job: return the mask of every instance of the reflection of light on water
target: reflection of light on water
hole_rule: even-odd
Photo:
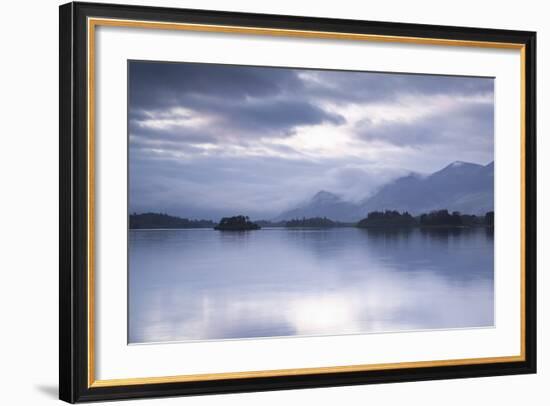
[[[218,242],[221,252],[182,248],[178,239],[170,240],[170,250],[159,251],[157,244],[166,247],[166,242],[154,240],[149,251],[142,248],[143,260],[136,259],[131,280],[134,284],[130,291],[130,343],[307,335],[322,335],[491,326],[493,322],[493,275],[477,271],[492,267],[492,240],[487,247],[487,253],[479,248],[485,240],[466,238],[451,251],[440,248],[449,244],[447,240],[424,240],[414,233],[388,244],[387,238],[356,233],[356,229],[344,231],[353,235],[345,241],[329,232],[292,233],[281,241],[278,232],[250,234],[246,243],[225,238],[204,244],[209,247]],[[241,266],[243,257],[247,258],[249,267]],[[157,266],[153,273],[149,267],[152,262]],[[258,242],[255,237],[272,239]],[[194,243],[188,237],[184,244]],[[211,234],[203,232],[204,239]]]
[[[388,327],[388,322],[392,320],[401,308],[412,304],[408,298],[407,287],[396,278],[381,272],[366,273],[364,279],[358,284],[347,288],[336,293],[313,294],[291,300],[287,309],[286,318],[294,327],[298,334],[308,335],[317,334],[332,334],[336,331],[347,333],[378,330]]]
[[[175,341],[183,339],[197,340],[296,335],[325,335],[413,330],[422,329],[487,326],[492,324],[492,303],[491,284],[470,283],[458,288],[431,272],[416,276],[378,272],[368,276],[360,283],[333,292],[300,294],[283,291],[261,291],[238,296],[229,291],[203,293],[200,298],[186,297],[173,290],[168,298],[163,291],[155,292],[156,300],[152,300],[146,314],[147,321],[143,323],[141,342]]]
[[[316,334],[329,334],[335,331],[355,331],[360,327],[357,323],[357,319],[356,310],[350,300],[340,295],[326,295],[326,296],[297,299],[289,305],[289,311],[286,316],[295,327],[297,334],[307,335]]]
[[[299,335],[372,332],[410,330],[425,328],[438,328],[468,325],[478,326],[492,319],[492,294],[486,294],[491,285],[470,284],[461,288],[458,296],[456,287],[448,284],[444,279],[429,273],[415,276],[377,273],[369,275],[362,283],[337,293],[314,295],[289,300],[284,316]],[[433,305],[445,302],[445,306]],[[275,300],[270,306],[277,305]]]

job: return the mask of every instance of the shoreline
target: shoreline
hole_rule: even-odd
[[[262,227],[258,229],[229,229],[221,230],[210,227],[178,228],[128,228],[128,231],[163,231],[200,230],[225,231],[256,231],[274,229],[301,230],[331,229],[348,228],[364,229],[385,230],[425,229],[494,229],[494,226],[486,225],[482,225],[466,226],[462,225],[458,226],[454,225],[434,225],[430,226],[422,225],[400,226],[372,226],[362,227],[355,225],[338,225],[340,226],[320,227],[292,227],[280,226]]]

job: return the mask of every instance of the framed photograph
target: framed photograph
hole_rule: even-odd
[[[300,388],[530,373],[536,372],[536,291],[535,32],[531,32],[85,3],[70,3],[60,7],[60,399],[70,402]]]

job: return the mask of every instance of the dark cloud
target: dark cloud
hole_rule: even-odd
[[[211,104],[217,114],[224,114],[226,124],[233,124],[235,127],[270,133],[288,130],[296,126],[303,125],[313,125],[328,122],[336,124],[341,124],[345,122],[344,118],[340,115],[324,111],[323,109],[309,102],[301,100],[286,99],[282,100],[247,101],[240,103],[232,103],[228,104],[223,102],[218,105],[215,103]],[[260,136],[263,134],[256,134]]]
[[[379,102],[395,100],[404,95],[431,96],[441,95],[468,96],[482,94],[493,94],[493,81],[489,78],[483,78],[454,76],[363,72],[335,71],[307,71],[310,79],[305,81],[305,85],[313,96],[328,100],[339,100],[345,103],[360,103]]]
[[[134,131],[144,120],[159,119],[170,119],[170,109],[176,107],[185,108],[197,115],[203,114],[215,119],[208,129],[213,136],[226,137],[229,132],[237,133],[239,137],[250,137],[289,136],[295,126],[320,124],[325,122],[341,123],[345,121],[342,116],[326,111],[319,106],[304,98],[303,84],[296,71],[274,68],[263,68],[223,65],[135,62],[129,64],[130,82],[130,130]],[[162,128],[156,130],[158,137],[173,135],[177,132],[183,139],[190,133],[184,128]]]
[[[178,92],[193,93],[215,93],[220,96],[238,97],[272,95],[279,92],[284,87],[300,85],[300,81],[294,76],[294,71],[285,69],[244,67],[244,66],[190,63],[151,62],[145,61],[129,61],[130,91],[136,96],[140,96],[141,91],[146,93],[141,95],[145,97],[150,90],[171,92],[177,95]]]
[[[274,98],[284,95],[291,96],[295,100],[313,96],[329,99],[337,98],[344,102],[377,101],[393,99],[405,93],[429,95],[443,94],[465,95],[494,92],[492,79],[483,78],[441,75],[431,75],[321,70],[241,66],[235,65],[130,61],[129,66],[131,103],[135,109],[154,109],[187,101],[192,102],[192,95],[198,95],[207,99],[223,99],[227,104],[248,98]],[[305,80],[299,76],[304,73],[315,80]]]
[[[492,143],[494,128],[494,109],[492,103],[474,103],[462,103],[453,108],[438,110],[421,118],[409,121],[399,121],[395,122],[390,120],[380,123],[375,123],[368,119],[361,121],[357,127],[358,136],[366,140],[376,140],[400,146],[404,145],[417,147],[428,144],[458,144],[468,142],[481,142],[488,141]]]
[[[130,99],[133,107],[137,109],[155,109],[172,105],[190,95],[206,95],[218,98],[224,98],[228,102],[249,97],[274,96],[289,88],[298,90],[301,83],[292,70],[269,68],[258,69],[253,67],[245,67],[229,65],[130,61],[129,66],[129,80]]]

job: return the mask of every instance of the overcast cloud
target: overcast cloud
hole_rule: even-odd
[[[331,191],[351,200],[363,199],[383,183],[409,172],[430,173],[456,160],[487,164],[493,160],[493,123],[494,111],[493,79],[426,75],[394,74],[201,64],[144,62],[131,61],[129,67],[130,206],[131,212],[160,211],[187,217],[217,218],[222,215],[247,214],[257,219],[274,217],[280,212],[308,199],[319,190]]]

